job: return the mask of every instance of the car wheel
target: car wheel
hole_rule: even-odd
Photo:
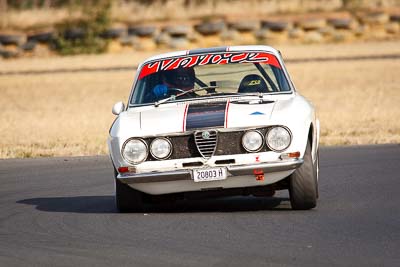
[[[304,163],[290,176],[289,181],[289,192],[292,209],[297,210],[307,210],[316,207],[317,195],[318,195],[317,174],[317,164],[313,164],[312,160],[310,143],[307,143],[306,150],[304,156]]]
[[[115,170],[115,199],[116,207],[118,211],[123,213],[128,212],[140,212],[144,211],[144,193],[141,192],[132,188],[126,184],[123,183],[116,178],[117,173]]]

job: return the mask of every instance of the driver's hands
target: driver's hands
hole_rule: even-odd
[[[153,94],[157,97],[161,97],[167,95],[168,90],[167,86],[163,84],[158,84],[160,85],[156,85],[153,89]]]

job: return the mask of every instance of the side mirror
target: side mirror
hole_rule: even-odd
[[[123,110],[124,112],[125,107],[124,103],[120,101],[121,102],[117,102],[116,105],[115,103],[112,109],[112,113],[115,115],[119,115]]]

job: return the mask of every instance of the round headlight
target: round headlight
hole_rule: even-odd
[[[280,126],[278,126],[269,130],[266,135],[266,143],[268,147],[272,150],[277,151],[282,151],[288,148],[291,142],[291,135],[288,129],[285,128]]]
[[[165,138],[158,138],[153,140],[150,146],[150,152],[153,157],[157,159],[163,159],[168,158],[171,154],[172,150],[172,146],[169,140]]]
[[[148,154],[148,150],[147,145],[144,140],[138,139],[129,139],[124,145],[122,151],[122,155],[124,159],[131,163],[136,164],[142,162],[146,159]]]
[[[262,148],[263,144],[263,137],[261,133],[257,131],[249,131],[245,133],[242,138],[242,144],[246,151],[251,152],[257,152]]]

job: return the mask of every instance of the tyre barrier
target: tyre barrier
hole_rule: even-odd
[[[396,22],[400,23],[400,14],[392,14],[389,19],[390,19],[391,22]]]
[[[174,37],[176,38],[171,38],[168,44],[170,48],[175,49],[183,49],[187,47],[189,43],[188,39],[185,37]]]
[[[25,39],[23,35],[13,34],[0,34],[0,44],[5,45],[20,45],[24,40]]]
[[[21,49],[26,52],[30,52],[34,51],[35,47],[36,49],[37,41],[33,40],[29,40],[21,46]]]
[[[131,26],[129,27],[128,28],[128,35],[132,35],[140,37],[153,37],[156,32],[156,27],[154,26]]]
[[[290,29],[291,25],[288,21],[276,21],[265,20],[261,21],[261,28],[270,30],[274,32],[282,32]]]
[[[356,22],[351,18],[331,18],[327,20],[327,24],[331,25],[332,26],[336,29],[350,30],[355,28]]]
[[[0,56],[6,59],[13,58],[15,58],[19,56],[21,54],[17,51],[9,51],[11,50],[0,49]]]
[[[126,35],[127,32],[125,28],[110,28],[112,29],[107,29],[107,30],[100,34],[100,37],[104,39],[115,39],[120,38],[125,35]]]
[[[128,47],[134,50],[144,50],[148,51],[159,48],[170,49],[187,49],[195,47],[245,44],[249,43],[272,45],[283,43],[287,44],[343,42],[375,40],[400,40],[400,12],[396,11],[391,13],[379,11],[373,12],[369,12],[349,14],[344,12],[322,16],[317,14],[309,15],[305,14],[294,17],[273,17],[257,20],[249,19],[238,21],[219,19],[202,21],[192,24],[171,24],[167,25],[159,23],[142,25],[115,25],[98,36],[107,39],[111,39],[109,51],[119,52],[123,46],[125,52]],[[87,34],[84,28],[78,27],[72,27],[57,31],[50,29],[25,33],[17,32],[0,32],[0,57],[7,58],[12,58],[25,55],[39,55],[54,53],[54,42],[59,35],[67,40],[75,41],[85,38]]]
[[[55,36],[55,32],[53,31],[49,31],[45,32],[42,32],[30,34],[28,34],[27,39],[28,43],[30,41],[34,41],[42,43],[49,43],[53,41]]]
[[[169,43],[171,39],[171,38],[168,33],[164,32],[162,32],[158,34],[155,38],[155,43],[159,46],[167,46]]]
[[[189,26],[185,25],[172,25],[163,28],[163,32],[164,32],[168,33],[171,37],[175,38],[179,38],[186,37],[189,33],[190,29]]]
[[[267,40],[270,34],[269,29],[267,28],[262,28],[260,29],[255,32],[255,36],[258,40],[262,41]]]
[[[367,13],[367,14],[361,17],[361,21],[366,24],[373,26],[373,25],[377,26],[378,25],[383,25],[388,22],[389,22],[389,15],[383,12],[370,12],[372,13]]]
[[[237,22],[231,23],[229,25],[230,28],[238,31],[239,32],[251,32],[259,28],[259,22],[255,21],[241,21]]]
[[[136,41],[135,38],[135,36],[124,36],[120,38],[119,41],[122,47],[123,46],[134,46]]]
[[[68,28],[70,29],[66,29],[63,34],[64,39],[73,41],[75,40],[84,39],[86,35],[86,31],[82,28]]]
[[[313,18],[305,19],[303,19],[296,22],[296,24],[297,26],[305,31],[316,31],[321,29],[325,27],[327,24],[325,19]]]
[[[195,25],[194,28],[196,31],[202,35],[206,36],[211,35],[215,35],[220,33],[225,29],[226,25],[224,21],[219,21],[215,22],[206,22],[199,24]]]

